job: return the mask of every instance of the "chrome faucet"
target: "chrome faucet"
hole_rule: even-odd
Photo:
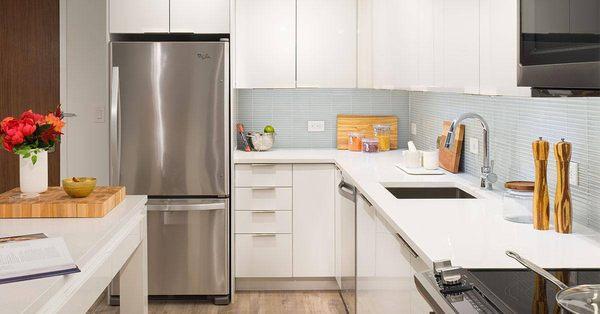
[[[483,153],[483,165],[481,168],[481,188],[485,188],[489,190],[493,190],[493,183],[497,182],[497,175],[493,172],[494,162],[489,159],[489,126],[485,120],[481,115],[474,113],[464,113],[456,119],[452,121],[446,138],[445,147],[450,148],[454,140],[454,134],[456,126],[466,119],[477,119],[481,123],[483,130],[483,144],[484,148]]]

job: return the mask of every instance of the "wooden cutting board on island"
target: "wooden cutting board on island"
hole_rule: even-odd
[[[82,198],[72,198],[66,194],[61,187],[49,187],[49,189],[38,197],[30,199],[20,199],[14,197],[20,195],[20,190],[16,188],[0,195],[0,218],[99,218],[104,216],[108,213],[125,199],[126,193],[125,187],[119,186],[98,186],[89,196]]]

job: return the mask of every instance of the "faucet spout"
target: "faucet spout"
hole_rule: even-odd
[[[497,175],[493,173],[493,162],[490,161],[489,152],[489,126],[486,120],[480,115],[476,113],[470,112],[461,115],[453,121],[448,131],[448,134],[446,138],[445,147],[450,148],[454,140],[454,136],[456,126],[466,119],[475,119],[479,121],[483,130],[483,150],[482,154],[483,160],[483,164],[481,168],[481,188],[493,189],[493,185],[497,180]]]

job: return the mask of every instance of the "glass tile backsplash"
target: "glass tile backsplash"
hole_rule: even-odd
[[[247,130],[261,132],[266,125],[272,125],[276,131],[274,148],[334,148],[336,144],[336,118],[338,114],[394,115],[398,117],[399,121],[398,133],[400,146],[406,146],[408,138],[409,93],[404,91],[375,90],[365,89],[257,89],[253,90],[238,90],[237,94],[238,100],[237,121],[244,124]],[[321,132],[307,132],[308,121],[325,121],[325,130]]]
[[[573,160],[579,167],[579,181],[577,186],[571,185],[575,220],[600,231],[600,98],[538,98],[483,96],[446,93],[416,92],[360,89],[261,89],[257,90],[238,90],[237,120],[245,125],[247,130],[262,131],[265,125],[273,125],[277,132],[275,147],[284,148],[334,148],[336,139],[335,132],[337,114],[357,114],[396,115],[399,119],[399,147],[405,147],[408,140],[413,139],[419,149],[433,149],[444,120],[452,120],[465,111],[480,113],[490,123],[490,156],[495,162],[495,171],[499,176],[498,187],[502,187],[506,180],[533,180],[534,173],[531,151],[531,142],[541,136],[550,141],[551,146],[562,138],[573,143]],[[481,128],[476,121],[466,121],[465,148],[460,168],[470,174],[479,175],[481,164],[482,137]],[[552,150],[548,170],[550,191],[553,195],[556,176],[555,162]],[[308,120],[325,120],[325,132],[307,132]],[[468,149],[471,138],[479,142],[479,154],[474,154]],[[412,136],[409,131],[411,122],[416,124],[417,134]]]

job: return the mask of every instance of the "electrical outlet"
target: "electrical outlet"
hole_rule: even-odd
[[[417,124],[415,123],[411,123],[411,134],[413,135],[417,135]]]
[[[325,127],[325,121],[308,121],[307,126],[307,131],[310,132],[323,132]]]
[[[570,185],[574,186],[578,186],[579,184],[579,164],[576,162],[570,162],[569,167],[569,181]]]
[[[478,154],[479,152],[479,146],[478,139],[476,138],[470,138],[469,141],[469,148],[470,152],[474,154]]]
[[[94,122],[97,123],[104,123],[105,121],[105,111],[104,107],[98,106],[94,108]]]

